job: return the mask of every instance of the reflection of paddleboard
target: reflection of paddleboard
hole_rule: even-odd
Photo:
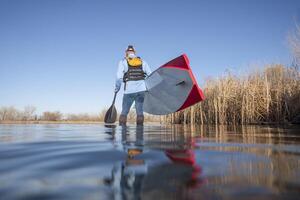
[[[184,54],[167,63],[162,66],[156,70],[145,80],[147,89],[145,96],[144,105],[144,111],[151,114],[159,115],[163,115],[179,111],[188,107],[200,101],[204,100],[204,96],[196,81],[194,76],[189,65],[189,61],[186,55]]]

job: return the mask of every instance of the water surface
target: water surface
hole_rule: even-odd
[[[143,127],[137,127],[133,125],[126,127],[107,128],[102,125],[87,125],[42,124],[38,125],[0,125],[0,199],[257,199],[298,199],[300,194],[300,140],[299,127],[279,128],[273,127],[243,126],[245,127],[208,126],[204,127],[147,125]]]

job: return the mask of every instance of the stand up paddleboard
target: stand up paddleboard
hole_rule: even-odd
[[[145,94],[144,107],[144,111],[150,114],[159,115],[164,115],[168,114],[182,110],[199,102],[204,100],[204,96],[202,91],[199,87],[189,65],[189,61],[186,55],[184,54],[180,56],[163,65],[156,70],[147,77],[145,81],[147,89]]]

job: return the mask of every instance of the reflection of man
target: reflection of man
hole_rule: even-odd
[[[186,198],[179,196],[178,199],[191,199],[194,195],[193,189],[199,187],[204,183],[200,176],[202,169],[197,163],[195,153],[193,150],[195,143],[192,141],[187,143],[183,146],[181,145],[176,147],[173,140],[168,142],[159,140],[158,143],[163,150],[167,158],[165,159],[160,156],[156,157],[155,154],[148,154],[147,157],[148,161],[140,158],[144,152],[144,141],[143,126],[136,126],[136,135],[128,131],[128,127],[124,126],[122,128],[122,146],[127,155],[125,159],[115,164],[111,172],[111,177],[105,179],[105,183],[110,186],[113,191],[114,199],[143,199],[143,197],[147,197],[147,199],[155,199],[159,197],[166,197],[163,199],[170,199],[174,198],[174,191],[177,191],[177,194],[184,194]],[[172,144],[172,148],[168,149],[162,147],[167,144]],[[151,168],[147,168],[149,163],[152,163]],[[152,165],[155,161],[156,165]],[[151,148],[151,143],[149,144]]]
[[[151,71],[147,63],[135,54],[136,52],[133,46],[129,45],[125,52],[126,54],[125,58],[119,62],[116,84],[115,88],[115,92],[119,91],[123,80],[124,84],[124,93],[122,106],[122,110],[121,114],[119,118],[119,125],[126,125],[127,117],[131,106],[135,101],[135,105],[137,117],[137,121],[136,121],[138,125],[142,125],[144,121],[143,109],[144,97],[144,93],[146,89],[145,81],[144,80],[146,76],[150,75]]]
[[[113,188],[114,196],[117,199],[141,199],[141,190],[142,184],[144,177],[147,172],[147,166],[144,160],[135,157],[143,152],[143,127],[137,126],[136,132],[136,136],[135,140],[131,140],[128,137],[127,130],[126,126],[122,128],[122,142],[124,151],[127,153],[127,159],[120,164],[119,163],[113,166],[111,178],[105,179],[105,182]]]

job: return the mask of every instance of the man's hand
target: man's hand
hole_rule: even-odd
[[[116,80],[115,87],[115,91],[116,93],[120,90],[122,82],[121,80]]]
[[[120,85],[118,88],[116,85],[115,89],[115,93],[119,92],[120,88]]]

